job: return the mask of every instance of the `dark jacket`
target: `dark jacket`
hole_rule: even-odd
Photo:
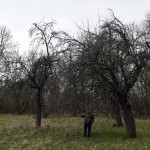
[[[88,111],[83,115],[81,116],[84,117],[84,123],[87,124],[93,124],[94,120],[94,115],[90,112],[92,111]]]

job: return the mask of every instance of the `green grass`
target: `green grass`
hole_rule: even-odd
[[[125,131],[124,127],[120,128],[112,128],[113,120],[110,118],[100,117],[96,117],[92,130],[92,136],[89,138],[83,138],[83,118],[77,117],[51,117],[47,119],[42,119],[42,126],[39,130],[35,129],[35,120],[33,116],[26,116],[8,115],[4,115],[0,114],[0,150],[150,150],[150,120],[142,120],[136,119],[137,131],[137,139],[130,139],[126,138]]]

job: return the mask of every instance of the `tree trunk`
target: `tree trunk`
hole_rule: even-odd
[[[126,127],[126,132],[128,137],[136,137],[136,130],[134,118],[132,113],[131,108],[130,106],[126,106],[123,110],[123,115]]]
[[[111,105],[113,117],[114,118],[116,122],[116,126],[119,127],[123,126],[121,114],[120,105],[119,107],[119,102],[116,96],[111,100]]]
[[[118,101],[115,109],[115,119],[118,127],[123,126],[122,120],[120,106],[119,108],[119,104]]]
[[[135,138],[136,136],[136,128],[134,119],[132,111],[131,106],[127,100],[127,94],[119,94],[118,97],[119,95],[119,99],[121,107],[123,112],[123,116],[126,128],[126,131],[127,137]]]
[[[37,102],[36,115],[36,128],[40,128],[41,126],[41,93],[42,92],[38,91],[37,96]]]

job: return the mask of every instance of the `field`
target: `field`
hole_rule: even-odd
[[[39,130],[35,129],[35,120],[33,116],[26,116],[8,115],[4,115],[0,114],[0,150],[150,150],[150,120],[144,120],[136,119],[137,131],[137,139],[128,139],[125,135],[125,131],[124,127],[120,128],[112,128],[113,121],[111,118],[101,117],[96,117],[92,130],[92,137],[88,138],[83,137],[83,119],[79,117],[72,117],[66,116],[60,117],[51,117],[47,119],[42,119],[42,126]]]

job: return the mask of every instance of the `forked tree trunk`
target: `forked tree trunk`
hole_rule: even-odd
[[[127,94],[119,94],[118,97],[119,95],[120,104],[123,112],[123,116],[125,124],[127,137],[135,138],[136,136],[136,127],[135,122],[132,111],[131,106],[128,101],[127,98]]]
[[[40,128],[41,126],[41,93],[42,92],[38,91],[37,96],[37,100],[36,113],[36,128]]]

